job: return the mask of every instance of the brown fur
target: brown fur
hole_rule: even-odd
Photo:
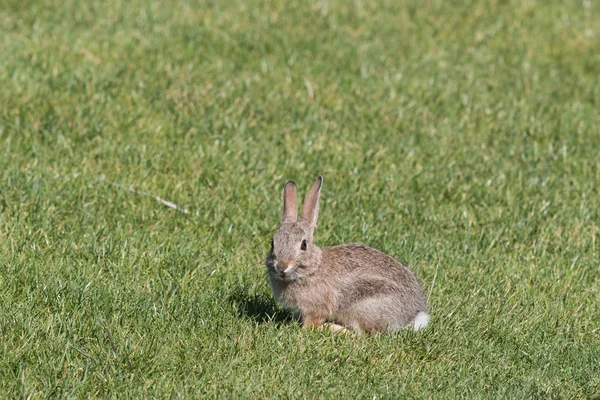
[[[426,303],[422,289],[414,273],[390,256],[360,243],[347,244],[320,249],[313,242],[313,234],[318,214],[318,201],[322,180],[320,176],[311,189],[304,202],[301,220],[293,222],[290,217],[298,213],[288,207],[296,207],[295,194],[296,185],[289,181],[284,188],[284,206],[282,224],[279,231],[273,236],[273,245],[266,261],[267,271],[275,297],[285,307],[295,311],[300,317],[306,327],[315,328],[328,321],[351,328],[358,332],[395,331],[413,323],[418,313],[426,311]],[[302,250],[302,240],[306,240],[306,250]]]

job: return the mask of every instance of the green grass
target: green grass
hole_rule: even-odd
[[[149,0],[78,2],[3,0],[0,9],[0,398],[94,397],[467,398],[589,398],[600,395],[600,6],[594,1],[321,1],[157,2]],[[409,264],[421,279],[429,297],[432,322],[425,332],[355,337],[305,331],[273,302],[262,265],[280,217],[282,184],[289,178],[297,181],[302,196],[319,173],[325,175],[316,243],[324,246],[360,240]],[[190,210],[187,216],[108,182],[149,192]]]

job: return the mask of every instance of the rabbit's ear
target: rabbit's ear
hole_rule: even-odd
[[[296,222],[297,220],[297,214],[298,212],[297,207],[296,184],[291,180],[286,182],[284,186],[283,203],[283,213],[281,221],[281,224],[285,223]]]
[[[319,204],[319,197],[323,179],[323,177],[319,176],[316,181],[311,188],[306,197],[303,205],[302,210],[301,219],[308,225],[311,230],[314,230],[318,216]]]

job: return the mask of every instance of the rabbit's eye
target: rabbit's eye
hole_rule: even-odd
[[[307,249],[307,243],[306,239],[304,239],[301,244],[301,250],[306,251]]]

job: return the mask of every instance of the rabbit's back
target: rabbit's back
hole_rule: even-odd
[[[389,255],[360,243],[352,243],[322,249],[321,278],[333,287],[336,306],[335,319],[341,323],[353,326],[362,330],[377,330],[381,329],[396,330],[414,321],[418,313],[426,311],[426,302],[421,286],[413,272]]]

